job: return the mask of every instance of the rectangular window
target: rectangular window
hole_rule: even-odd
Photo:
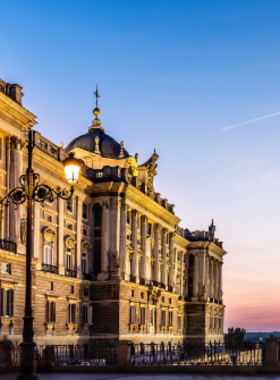
[[[46,321],[47,323],[51,323],[55,322],[56,312],[56,305],[55,301],[47,301],[46,306]]]
[[[87,212],[88,214],[88,208],[86,204],[84,202],[83,207],[83,216],[82,214],[83,218],[83,219],[87,219],[88,217]]]
[[[72,269],[72,248],[67,248],[66,259],[66,270],[68,270],[68,271]]]
[[[92,306],[90,305],[84,305],[84,324],[92,324]]]
[[[82,274],[87,273],[87,262],[86,258],[82,258],[81,263],[82,269],[82,273],[84,273]]]
[[[67,307],[67,319],[68,323],[76,323],[77,318],[76,317],[77,309],[77,305],[75,304],[68,304]]]
[[[84,296],[88,297],[89,295],[89,288],[84,288]]]
[[[139,309],[140,315],[140,322],[139,320],[140,325],[145,325],[145,313],[146,309],[144,307],[140,307],[140,311]]]
[[[168,318],[169,320],[168,324],[171,328],[173,325],[173,311],[169,311]]]
[[[178,316],[177,328],[180,329],[181,329],[181,318],[182,317]]]
[[[12,289],[7,290],[2,288],[1,291],[1,316],[4,317],[13,317],[14,313],[14,290]]]
[[[88,236],[88,232],[86,228],[83,228],[82,233],[84,236]]]
[[[148,236],[152,236],[152,224],[150,223],[148,223],[147,228],[147,234]]]
[[[136,307],[134,306],[130,306],[130,324],[135,324],[136,322]]]
[[[11,274],[11,264],[7,263],[1,263],[1,273]]]
[[[44,244],[44,264],[46,264],[51,265],[52,263],[52,245],[51,241],[45,241]]]
[[[70,230],[73,230],[73,224],[66,221],[66,228]]]
[[[150,310],[150,325],[153,326],[154,324],[154,310],[152,310],[154,309]]]
[[[52,216],[50,214],[46,213],[44,213],[44,220],[50,222],[52,222]]]
[[[72,213],[73,209],[72,204],[72,198],[67,201],[67,205],[66,208],[67,206],[67,211]]]
[[[166,312],[167,311],[163,310],[161,312],[161,326],[166,326]]]

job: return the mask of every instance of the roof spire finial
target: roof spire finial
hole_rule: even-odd
[[[95,114],[95,119],[98,120],[98,116],[100,115],[100,109],[98,107],[98,98],[100,98],[98,91],[98,84],[96,84],[96,92],[95,90],[94,94],[96,98],[95,106],[96,104],[96,106],[94,110],[93,111],[94,116]]]

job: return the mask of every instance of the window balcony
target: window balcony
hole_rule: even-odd
[[[9,251],[15,253],[17,253],[17,244],[4,239],[0,239],[0,249]]]
[[[42,271],[46,272],[55,273],[53,274],[58,274],[58,267],[53,265],[49,264],[42,263]]]
[[[77,270],[65,269],[65,276],[75,278],[77,278]]]

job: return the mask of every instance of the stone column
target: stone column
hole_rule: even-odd
[[[103,280],[104,280],[108,279],[109,275],[109,268],[110,246],[110,210],[109,212],[110,202],[106,201],[102,203],[102,211],[101,232],[101,272],[102,273],[98,274],[98,279]]]
[[[222,304],[223,300],[223,296],[222,283],[222,270],[223,262],[220,262],[220,266],[219,268],[220,272],[219,279],[219,299],[221,302]]]
[[[203,299],[204,293],[204,257],[204,253],[200,253],[198,257],[198,265],[199,269],[198,282],[199,283],[198,286],[199,297],[202,299]]]
[[[208,258],[210,259],[210,297],[213,298],[214,298],[214,261],[213,257]]]
[[[215,299],[218,300],[219,298],[219,264],[218,260],[216,260],[215,265]]]
[[[192,299],[193,301],[197,301],[198,299],[198,294],[199,290],[198,285],[199,273],[198,260],[199,262],[198,254],[194,254],[194,260],[193,277],[193,295]]]
[[[120,247],[120,204],[118,198],[111,200],[110,211],[110,240],[111,254],[115,255],[119,253]]]
[[[89,208],[90,210],[90,240],[91,244],[90,255],[90,263],[89,272],[93,274],[94,270],[94,203],[92,206],[91,204]]]
[[[76,200],[76,211],[76,242],[77,240],[76,249],[76,266],[78,273],[78,278],[81,278],[81,280],[83,276],[81,268],[81,228],[82,214],[82,210],[83,204],[81,200],[77,197]]]
[[[20,172],[21,164],[21,159],[20,155],[21,147],[19,139],[15,136],[10,138],[10,178],[9,189],[19,186],[19,178],[22,173]],[[10,240],[16,243],[20,243],[20,220],[19,213],[14,206],[9,206],[9,236]]]
[[[6,178],[6,183],[5,181],[6,189],[7,191],[11,189],[9,188],[10,182],[10,141],[8,136],[5,140],[6,152],[6,173],[7,171]],[[8,240],[9,238],[9,208],[11,207],[5,207],[4,210],[4,218],[5,222],[4,231],[4,238]]]
[[[154,270],[153,277],[154,281],[159,281],[159,238],[160,228],[159,224],[155,224],[154,229]]]
[[[121,273],[122,279],[126,279],[126,271],[127,251],[127,206],[125,202],[125,200],[123,200],[121,205],[120,218],[120,263]]]
[[[210,294],[209,276],[209,256],[207,253],[205,256],[205,286],[207,301],[210,296],[209,294]]]
[[[172,287],[173,287],[174,279],[173,273],[174,255],[174,232],[170,233],[170,238],[169,255],[170,264],[169,275],[169,286]]]
[[[137,220],[138,214],[136,210],[133,210],[132,213],[132,246],[133,250],[132,265],[132,274],[131,272],[132,277],[134,277],[136,282],[137,282],[138,272],[138,256],[137,237]]]
[[[163,262],[162,269],[162,282],[165,286],[165,289],[168,283],[167,278],[167,274],[166,257],[166,239],[167,231],[166,229],[162,229],[162,258]]]
[[[147,278],[146,273],[146,251],[147,227],[147,217],[143,215],[141,218],[142,227],[141,230],[142,228],[141,234],[142,232],[142,246],[141,246],[143,257],[142,255],[141,268],[141,275],[142,279],[146,279]]]
[[[64,275],[65,273],[65,262],[64,241],[64,208],[66,203],[63,199],[59,198],[57,199],[58,211],[58,233],[57,240],[58,256],[58,260],[59,274]]]
[[[182,252],[181,259],[180,276],[181,276],[180,293],[181,296],[184,296],[184,278],[185,276],[183,271],[185,254],[186,253]]]
[[[185,288],[185,297],[188,297],[189,294],[188,293],[189,276],[189,255],[190,254],[186,253],[185,266],[185,275],[186,279]]]
[[[174,259],[175,269],[173,275],[173,286],[175,286],[176,288],[176,292],[177,294],[177,278],[178,262],[178,252],[177,248],[174,248]]]

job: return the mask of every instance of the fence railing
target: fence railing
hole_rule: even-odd
[[[4,239],[0,239],[0,249],[6,250],[12,252],[17,253],[17,244]]]
[[[169,344],[130,344],[130,364],[137,365],[231,365],[262,365],[264,358],[264,344],[244,344],[231,346],[227,346],[223,343],[216,343],[210,344],[191,344],[181,345],[177,344],[173,345]]]
[[[54,365],[117,365],[117,345],[51,345],[46,346],[37,346],[38,352],[43,359],[44,357],[44,352],[51,354],[53,366]],[[13,352],[12,357],[12,361],[14,365],[19,365],[21,360],[21,349],[18,345]]]

